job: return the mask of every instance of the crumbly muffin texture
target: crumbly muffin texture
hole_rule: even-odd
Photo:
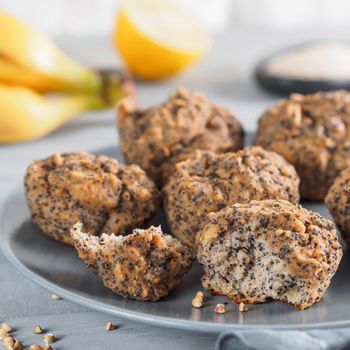
[[[68,244],[73,244],[70,234],[70,229],[75,222],[81,221],[87,229],[97,235],[103,232],[123,234],[141,224],[155,213],[160,204],[160,194],[153,182],[146,176],[145,172],[136,165],[126,166],[119,164],[116,160],[103,156],[95,156],[88,153],[81,152],[77,153],[55,154],[46,159],[34,162],[29,166],[24,180],[25,184],[27,202],[33,222],[38,225],[44,234],[58,241]]]
[[[309,200],[323,200],[335,178],[339,175],[341,171],[350,166],[350,93],[345,91],[336,91],[334,92],[318,93],[310,95],[293,94],[287,99],[281,101],[276,105],[268,109],[260,118],[256,140],[256,144],[280,154],[295,167],[301,179],[301,198]]]
[[[204,96],[196,92],[189,91],[183,88],[178,88],[176,92],[167,100],[159,106],[155,106],[145,110],[137,110],[132,102],[128,99],[121,103],[118,113],[117,121],[120,138],[120,144],[123,155],[128,164],[132,163],[137,164],[146,171],[148,175],[158,183],[162,183],[174,172],[176,163],[189,157],[198,149],[211,150],[219,153],[237,150],[243,147],[243,130],[235,116],[227,109],[212,103]]]
[[[260,147],[248,147],[235,153],[216,154],[209,151],[198,151],[194,157],[178,164],[176,173],[170,177],[169,181],[163,189],[164,193],[164,208],[171,231],[186,244],[193,246],[196,232],[205,224],[206,216],[209,212],[217,212],[227,205],[237,203],[246,203],[252,200],[271,199],[284,199],[297,204],[299,200],[299,179],[295,169],[278,154],[265,150]]]
[[[197,235],[197,259],[202,264],[205,273],[202,279],[203,286],[214,294],[225,295],[237,303],[261,303],[271,299],[289,303],[300,309],[305,309],[321,299],[339,265],[342,255],[342,249],[337,237],[335,226],[331,221],[322,217],[318,214],[307,210],[283,200],[264,200],[241,204],[235,204],[225,208],[218,212],[208,214],[208,221],[206,225]]]
[[[119,236],[103,234],[99,237],[82,232],[82,223],[77,223],[72,227],[71,234],[80,257],[91,269],[101,277],[105,286],[127,298],[148,301],[156,301],[165,296],[175,287],[190,268],[193,260],[193,252],[170,235],[164,235],[159,227],[151,227],[145,230],[135,229],[132,234],[125,236]]]
[[[349,247],[350,245],[350,167],[349,169],[344,170],[339,177],[337,177],[330,189],[325,199],[325,203],[334,220],[342,234],[342,237]]]

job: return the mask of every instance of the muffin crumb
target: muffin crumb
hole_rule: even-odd
[[[4,322],[3,324],[2,322],[1,329],[8,333],[10,333],[12,329],[10,325],[8,323]]]
[[[46,334],[43,338],[44,342],[50,344],[50,343],[54,343],[56,340],[56,338],[54,334],[50,333]]]
[[[60,296],[56,294],[52,294],[51,297],[51,299],[55,301],[60,300],[63,298],[61,297]]]
[[[115,328],[115,326],[111,323],[113,322],[109,322],[105,325],[105,329],[108,331],[116,329]]]
[[[33,330],[33,333],[36,334],[42,334],[43,331],[40,325],[36,325]]]
[[[221,303],[218,303],[215,308],[214,311],[216,313],[220,314],[224,314],[226,311],[226,305]]]
[[[239,307],[239,311],[241,312],[245,312],[249,310],[248,306],[244,303],[242,302],[240,302]]]
[[[192,301],[192,306],[197,308],[201,308],[204,304],[204,296],[203,292],[199,291],[198,291]]]

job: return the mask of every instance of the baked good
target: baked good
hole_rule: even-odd
[[[167,295],[182,278],[190,268],[193,260],[193,252],[170,235],[164,235],[159,227],[151,227],[145,230],[135,229],[132,234],[121,236],[103,234],[99,237],[82,232],[82,224],[78,223],[73,226],[71,233],[76,248],[81,259],[101,277],[105,286],[127,298],[148,301],[156,301]]]
[[[103,232],[121,234],[127,233],[133,228],[140,225],[158,210],[160,203],[160,194],[153,182],[147,177],[144,171],[135,165],[127,166],[119,164],[116,160],[103,156],[95,156],[89,153],[80,152],[76,153],[55,154],[43,160],[33,162],[28,168],[25,178],[25,185],[27,202],[33,222],[48,236],[58,241],[68,244],[73,244],[70,235],[70,229],[77,221],[81,221],[87,229],[97,235]]]
[[[132,100],[127,99],[122,102],[118,111],[117,122],[119,133],[121,150],[127,164],[138,164],[153,179],[160,184],[169,177],[174,171],[176,163],[189,157],[198,149],[211,150],[219,153],[240,149],[243,145],[243,130],[235,116],[227,109],[214,104],[201,94],[187,90],[179,87],[174,94],[162,104],[143,110],[137,110]]]
[[[324,218],[318,214],[283,200],[263,200],[242,204],[237,203],[227,207],[216,213],[208,213],[208,222],[198,234],[196,244],[198,260],[204,269],[204,275],[202,279],[203,286],[214,294],[227,296],[235,303],[261,303],[271,299],[289,303],[300,309],[305,309],[321,299],[339,265],[342,255],[342,249],[337,237],[335,226],[330,220]]]
[[[227,205],[237,203],[246,203],[252,200],[271,199],[285,199],[296,204],[299,200],[299,178],[294,168],[278,154],[265,150],[260,147],[247,147],[235,153],[216,154],[208,151],[198,151],[195,156],[177,165],[177,171],[171,177],[163,189],[164,193],[164,208],[171,231],[181,240],[188,245],[193,246],[195,234],[205,222],[207,212],[218,211]]]
[[[342,234],[342,236],[349,247],[350,245],[350,168],[343,171],[340,176],[336,178],[327,195],[325,199],[325,203],[334,220]]]
[[[341,171],[350,166],[350,93],[345,91],[336,91],[334,92],[322,92],[310,95],[293,94],[287,99],[281,101],[276,105],[268,109],[261,117],[259,121],[259,126],[256,138],[256,144],[280,154],[295,167],[301,179],[301,198],[309,200],[323,200],[335,178],[339,175]]]

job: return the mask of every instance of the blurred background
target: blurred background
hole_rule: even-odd
[[[258,117],[266,107],[276,102],[281,96],[263,90],[255,81],[254,74],[257,63],[279,50],[310,41],[325,39],[348,41],[350,36],[350,0],[191,0],[169,0],[184,8],[203,24],[213,37],[211,50],[192,66],[175,76],[165,80],[153,82],[137,81],[138,101],[143,108],[164,100],[179,84],[189,88],[198,90],[208,95],[211,99],[232,109],[241,119],[247,130],[255,130]],[[0,9],[40,29],[52,37],[63,51],[84,65],[95,67],[119,67],[124,63],[113,39],[113,32],[116,25],[119,7],[123,4],[121,0],[52,0],[48,1],[36,0],[0,0]],[[92,120],[96,119],[101,120],[101,116],[93,114]]]
[[[306,29],[319,26],[324,27],[342,28],[350,26],[350,2],[345,0],[221,0],[171,0],[175,3],[184,6],[211,29],[215,31],[220,31],[231,25],[242,25],[247,24],[255,26],[261,26],[274,28],[280,30],[300,29],[301,26]],[[114,23],[116,14],[121,2],[120,0],[52,0],[48,1],[36,0],[0,0],[0,5],[3,10],[16,15],[53,35],[108,35]]]

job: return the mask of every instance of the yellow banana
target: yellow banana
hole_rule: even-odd
[[[10,69],[17,67],[18,73],[13,76],[12,81],[16,83],[15,79],[19,78],[18,85],[25,79],[20,77],[20,72],[24,72],[29,77],[26,81],[25,85],[29,87],[36,88],[40,91],[98,91],[102,89],[102,80],[100,75],[94,71],[83,66],[71,59],[61,51],[49,37],[28,25],[5,13],[0,10],[0,56],[4,66],[6,62]],[[0,75],[0,81],[5,82],[7,81],[1,78],[6,75],[3,69],[3,75]]]
[[[34,74],[23,67],[21,67],[14,63],[8,60],[2,59],[0,56],[0,82],[10,85],[19,85],[27,87],[39,92],[43,92],[54,91],[57,87],[57,83],[51,80],[46,77],[41,77],[37,74]]]
[[[106,103],[99,95],[93,94],[75,94],[55,96],[43,96],[31,90],[24,87],[0,85],[0,142],[17,142],[35,139],[44,136],[57,128],[83,111],[93,109],[106,108]]]

